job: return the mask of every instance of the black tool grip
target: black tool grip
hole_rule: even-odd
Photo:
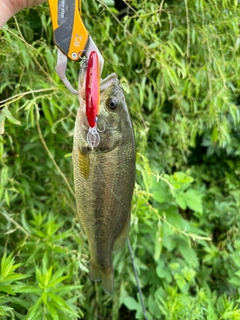
[[[57,46],[62,50],[64,54],[68,55],[70,43],[71,41],[72,33],[74,18],[75,4],[75,0],[59,0],[58,5],[58,23],[59,27],[54,31],[54,39]]]

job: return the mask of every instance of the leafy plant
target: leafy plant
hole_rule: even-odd
[[[189,0],[181,1],[91,1],[82,1],[84,23],[105,58],[103,78],[110,73],[116,72],[122,84],[133,121],[137,145],[137,180],[132,205],[132,221],[130,236],[147,312],[148,319],[185,320],[199,320],[240,319],[239,258],[240,238],[240,194],[239,67],[239,22],[240,14],[238,2],[226,0],[216,1]],[[143,314],[127,247],[114,255],[115,291],[113,296],[104,295],[99,283],[93,284],[88,277],[89,254],[86,241],[77,221],[73,188],[71,155],[73,129],[78,99],[68,92],[55,73],[56,56],[48,4],[17,13],[1,31],[0,74],[0,133],[6,132],[0,136],[0,240],[1,271],[0,282],[0,319],[90,319],[143,319]],[[77,85],[79,63],[68,63],[68,77],[73,84]]]

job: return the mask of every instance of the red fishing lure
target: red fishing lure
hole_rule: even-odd
[[[98,62],[98,56],[96,52],[92,50],[89,57],[87,70],[86,77],[86,113],[88,121],[90,128],[94,128],[96,125],[99,106],[100,88],[100,76]]]

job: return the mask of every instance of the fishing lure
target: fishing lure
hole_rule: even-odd
[[[96,52],[92,50],[89,57],[87,70],[86,75],[86,85],[85,89],[86,95],[86,115],[88,120],[89,128],[87,135],[87,141],[89,145],[93,148],[98,146],[100,142],[100,136],[97,130],[97,125],[99,105],[100,95],[100,75],[98,61],[98,56]]]

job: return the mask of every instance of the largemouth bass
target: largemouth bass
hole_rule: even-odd
[[[130,118],[123,91],[115,74],[111,75],[101,82],[100,103],[97,126],[100,139],[99,145],[95,148],[91,148],[88,143],[86,138],[89,128],[86,113],[85,88],[85,75],[83,74],[80,80],[79,96],[80,100],[80,107],[77,112],[74,131],[73,154],[74,177],[75,191],[77,207],[77,214],[81,227],[87,238],[90,252],[90,259],[89,274],[91,279],[95,281],[102,281],[102,285],[105,291],[109,293],[113,293],[113,276],[112,253],[122,247],[126,240],[128,235],[130,222],[131,203],[135,181],[135,158],[136,156],[134,134]]]

